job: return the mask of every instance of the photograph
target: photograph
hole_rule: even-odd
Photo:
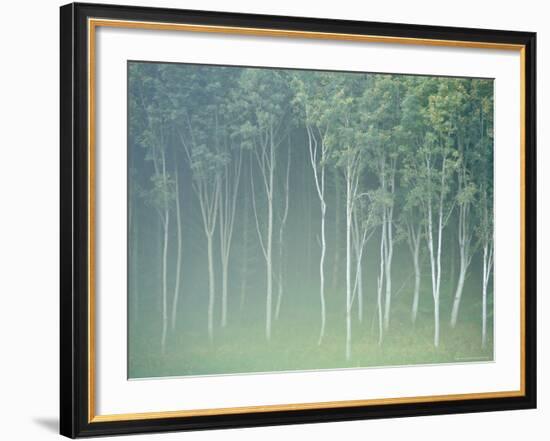
[[[59,334],[60,434],[72,438],[96,436],[270,426],[528,409],[537,407],[537,331],[536,32],[505,26],[470,28],[438,18],[428,25],[423,22],[328,16],[255,14],[251,10],[229,11],[73,3],[59,8],[60,189],[60,330]]]
[[[31,0],[5,3],[0,29],[4,66],[0,71],[2,90],[0,260],[2,360],[0,374],[1,439],[9,441],[58,441],[64,439],[115,439],[143,441],[395,441],[541,440],[550,428],[550,352],[550,320],[544,320],[550,285],[550,234],[544,226],[550,222],[550,180],[543,176],[550,163],[550,130],[543,130],[550,115],[550,21],[545,3],[527,0],[509,9],[496,0],[465,0],[451,5],[432,0],[301,2],[294,0],[140,0],[76,2],[65,0]]]
[[[486,362],[493,360],[493,78],[466,78],[128,61],[128,378],[138,378],[392,366],[422,364]]]

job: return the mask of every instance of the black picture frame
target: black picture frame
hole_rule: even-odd
[[[536,33],[338,20],[124,6],[74,3],[60,7],[60,16],[60,290],[60,433],[71,438],[87,436],[242,427],[412,416],[536,408],[536,37]],[[89,407],[89,329],[88,202],[88,141],[89,131],[88,108],[88,46],[87,19],[92,18],[117,20],[178,23],[357,35],[369,35],[433,40],[521,45],[524,51],[524,227],[524,341],[524,394],[520,396],[498,396],[487,398],[445,400],[308,409],[249,412],[226,414],[108,421],[94,420]]]

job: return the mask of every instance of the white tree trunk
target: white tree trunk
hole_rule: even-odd
[[[162,323],[161,346],[162,353],[164,354],[166,346],[166,341],[168,325],[168,304],[167,281],[167,267],[169,224],[170,214],[169,202],[167,196],[168,187],[167,182],[166,163],[164,150],[161,150],[162,166],[162,174],[164,183],[165,195],[164,199],[163,234],[163,247],[162,270]]]
[[[139,319],[139,301],[138,272],[139,264],[138,266],[139,252],[139,224],[136,219],[138,216],[134,213],[133,220],[131,216],[129,230],[132,235],[133,233],[133,239],[131,242],[132,274],[133,309],[133,320],[137,322]],[[130,213],[137,211],[137,208],[134,203],[132,207],[129,207]]]
[[[361,219],[368,225],[364,225],[358,221],[357,217],[358,217],[356,210],[353,210],[352,219],[353,219],[352,226],[352,232],[351,236],[355,253],[355,262],[356,266],[355,271],[355,277],[354,286],[352,292],[352,307],[355,300],[356,296],[358,300],[358,318],[359,322],[362,322],[364,313],[363,306],[363,267],[362,263],[366,244],[371,236],[368,233],[368,228],[369,219]]]
[[[221,311],[221,327],[223,328],[227,326],[228,292],[228,275],[229,263],[236,209],[238,189],[240,184],[240,178],[242,162],[242,150],[238,150],[235,157],[232,158],[231,164],[226,164],[222,176],[222,180],[220,185],[221,197],[218,203],[219,213],[220,250],[222,267],[222,288]]]
[[[415,283],[414,287],[413,300],[411,312],[411,319],[413,324],[415,324],[417,319],[418,311],[419,300],[420,286],[421,275],[419,261],[419,244],[420,240],[419,239],[414,249],[413,259],[415,276]]]
[[[466,273],[466,266],[462,255],[461,258],[459,276],[458,282],[453,302],[453,305],[451,315],[451,319],[450,323],[452,329],[456,327],[461,299],[464,285]]]
[[[425,215],[427,220],[427,232],[426,237],[428,245],[430,261],[432,282],[432,293],[434,305],[434,346],[438,349],[440,341],[440,295],[441,273],[441,255],[442,249],[443,231],[445,223],[444,216],[445,188],[446,172],[446,157],[442,158],[441,179],[440,183],[437,207],[437,240],[436,242],[437,250],[435,250],[434,243],[434,234],[433,209],[432,204],[433,192],[427,195],[427,206]],[[426,161],[429,182],[431,182],[431,175],[432,165],[429,156]],[[450,212],[450,210],[447,214],[447,219]]]
[[[439,296],[436,296],[434,300],[434,345],[436,348],[439,346],[440,338],[440,313],[439,300]]]
[[[284,274],[286,266],[284,259],[284,232],[288,216],[289,206],[289,195],[290,191],[289,184],[290,172],[291,156],[291,152],[290,137],[287,153],[287,160],[286,173],[283,191],[284,193],[284,207],[282,216],[280,220],[279,233],[279,242],[278,246],[279,250],[279,263],[278,286],[278,292],[275,313],[275,319],[279,318],[280,311],[284,290],[284,286],[285,278]]]
[[[281,304],[283,300],[284,287],[283,272],[283,235],[282,230],[279,230],[279,276],[277,286],[277,303],[275,307],[275,320],[279,320],[279,315],[281,312]]]
[[[266,339],[269,341],[271,337],[272,302],[273,267],[272,266],[272,246],[273,224],[273,199],[271,195],[268,198],[268,221],[267,244],[266,250],[267,254],[266,262],[267,268],[266,274],[267,279],[266,308],[266,322],[265,327]],[[273,173],[271,170],[270,179],[271,189],[273,182]]]
[[[223,256],[222,261],[222,303],[221,324],[222,328],[226,327],[227,323],[227,306],[228,284],[228,258]]]
[[[244,195],[243,222],[243,242],[242,240],[243,248],[242,258],[241,279],[241,283],[240,296],[239,307],[242,312],[246,296],[247,287],[248,267],[249,227],[249,195],[246,191]]]
[[[363,291],[362,268],[362,256],[358,256],[357,269],[357,275],[356,273],[357,281],[357,287],[358,309],[358,319],[361,324],[363,320]]]
[[[385,246],[386,250],[385,261],[385,298],[384,321],[384,326],[385,330],[388,330],[390,322],[391,302],[392,287],[391,282],[391,268],[393,253],[393,234],[392,215],[393,209],[387,209],[384,217],[386,224],[386,242]]]
[[[340,175],[335,167],[333,175],[334,179],[335,206],[334,211],[335,215],[334,224],[334,228],[332,236],[333,237],[334,249],[332,265],[331,285],[333,292],[337,287],[339,282],[341,255],[340,239],[341,237],[341,184]]]
[[[208,335],[211,342],[213,339],[213,317],[215,297],[215,282],[213,260],[213,242],[211,233],[207,233],[207,250],[208,264],[209,286],[208,309]]]
[[[487,313],[486,315],[487,307],[487,248],[486,244],[483,249],[483,269],[482,292],[482,341],[481,345],[484,349],[486,345],[487,335],[486,325],[487,319]]]
[[[463,289],[467,271],[471,260],[470,249],[471,234],[469,220],[469,202],[460,203],[459,209],[458,226],[458,241],[460,256],[460,265],[458,282],[454,297],[450,324],[452,329],[455,327],[457,322]],[[465,175],[465,168],[462,175],[459,174],[459,191],[461,191],[464,185]]]
[[[283,230],[284,229],[280,228],[279,233],[279,245],[278,243],[279,251],[279,266],[277,299],[276,303],[275,314],[275,320],[279,319],[280,312],[284,290],[284,281],[283,270],[284,266],[283,262],[284,256],[284,249]]]
[[[215,283],[213,253],[213,236],[216,226],[221,194],[221,179],[219,173],[215,173],[211,175],[203,170],[193,175],[192,185],[199,201],[204,232],[207,240],[208,280],[208,295],[207,324],[209,340],[213,341],[214,332],[213,319],[213,315],[215,299]],[[183,135],[179,133],[180,139],[188,159],[191,164],[193,163],[192,152],[190,146]],[[191,133],[193,131],[189,122],[189,129]],[[217,131],[217,118],[216,120],[216,133]]]
[[[357,218],[357,213],[354,209],[353,215],[352,232],[351,236],[352,236],[353,247],[355,252],[355,260],[356,264],[355,273],[355,280],[354,289],[352,295],[353,301],[357,295],[358,313],[358,318],[359,322],[362,322],[363,316],[363,292],[362,263],[363,249],[365,241],[365,232],[361,231],[360,224]]]
[[[167,265],[168,243],[169,219],[169,211],[170,210],[166,209],[164,214],[163,233],[163,246],[162,269],[162,323],[161,346],[162,353],[164,354],[166,345],[166,340],[168,324],[167,297]]]
[[[377,302],[378,322],[379,332],[378,341],[378,345],[381,345],[383,341],[384,329],[383,322],[384,318],[383,313],[382,298],[382,294],[385,277],[384,272],[386,265],[385,266],[386,244],[386,222],[382,222],[382,229],[380,243],[380,259],[379,274],[377,280]]]
[[[427,219],[428,217],[427,237],[430,261],[432,285],[432,293],[434,308],[434,345],[437,349],[439,345],[440,333],[439,308],[439,292],[440,270],[440,253],[435,254],[434,245],[432,207],[431,200],[428,204],[428,212]],[[440,250],[440,244],[438,244],[438,249]],[[440,234],[441,230],[439,230]]]
[[[259,166],[266,195],[267,201],[267,230],[264,237],[260,224],[256,202],[256,196],[254,180],[252,173],[251,174],[252,206],[260,245],[266,264],[266,287],[265,330],[266,340],[270,342],[271,336],[272,323],[273,285],[273,266],[272,262],[273,246],[273,217],[274,175],[276,164],[274,132],[273,126],[271,125],[265,136],[265,141],[262,141],[260,147],[254,151]]]
[[[391,198],[391,204],[382,206],[382,217],[384,240],[384,255],[383,259],[384,265],[384,280],[385,288],[384,305],[383,326],[386,331],[389,329],[391,310],[392,292],[392,273],[391,269],[392,265],[394,240],[393,233],[393,199],[395,188],[395,180],[396,158],[387,159],[385,151],[378,160],[378,171],[381,190]]]
[[[442,169],[442,178],[440,199],[439,203],[438,224],[437,254],[437,264],[436,285],[436,289],[434,293],[434,321],[435,325],[434,334],[434,346],[439,348],[440,336],[440,322],[439,318],[440,312],[440,305],[439,307],[440,297],[441,271],[442,233],[443,235],[443,203],[444,193],[445,167],[445,160],[444,158]]]
[[[350,360],[351,356],[351,296],[352,292],[351,281],[351,237],[352,215],[352,199],[351,176],[351,172],[348,164],[348,171],[346,174],[346,247],[346,360]]]
[[[439,347],[440,337],[440,305],[439,307],[440,299],[440,293],[441,271],[441,260],[442,238],[442,233],[443,229],[442,224],[442,213],[440,209],[438,232],[438,247],[437,258],[436,289],[434,293],[434,345],[436,348]]]
[[[493,262],[493,252],[491,248],[491,242],[489,242],[484,244],[483,249],[483,269],[482,292],[482,345],[481,343],[482,348],[485,348],[487,343],[487,301],[489,280],[490,280]]]
[[[320,202],[321,210],[321,253],[319,267],[320,283],[321,326],[318,341],[319,346],[322,342],[325,332],[326,314],[325,295],[324,291],[325,287],[325,270],[324,265],[325,261],[326,249],[325,221],[326,217],[325,184],[325,165],[326,147],[321,134],[320,136],[321,140],[317,140],[313,128],[308,125],[307,127],[308,141],[311,165],[313,172],[317,194]],[[319,153],[319,146],[320,148],[320,156]]]
[[[172,305],[172,311],[171,324],[172,330],[175,330],[177,318],[177,311],[180,287],[180,277],[182,254],[182,230],[181,223],[180,202],[180,198],[177,163],[176,162],[175,173],[175,193],[177,234],[177,250],[176,271],[174,293]]]
[[[324,289],[325,285],[325,273],[324,268],[326,249],[325,226],[326,205],[322,199],[321,204],[321,254],[319,266],[320,276],[320,292],[321,314],[321,325],[318,343],[319,346],[322,342],[325,332],[326,316],[326,310]],[[324,176],[324,168],[322,172]]]

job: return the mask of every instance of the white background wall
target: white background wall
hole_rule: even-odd
[[[0,255],[0,438],[7,440],[47,440],[57,438],[58,400],[58,152],[58,37],[58,0],[29,0],[2,3],[0,32]],[[550,15],[543,1],[497,1],[463,0],[451,2],[420,0],[355,1],[351,0],[300,2],[296,0],[259,1],[247,0],[187,0],[148,0],[144,1],[114,0],[127,4],[272,14],[534,31],[538,32],[538,207],[539,237],[538,243],[539,343],[539,406],[537,410],[337,423],[143,436],[137,439],[235,440],[324,439],[395,439],[452,440],[481,439],[516,440],[528,437],[534,440],[548,439],[550,432],[550,389],[546,374],[550,368],[550,359],[546,350],[550,327],[543,319],[547,304],[545,293],[548,282],[546,266],[550,264],[550,237],[544,230],[549,208],[543,203],[548,184],[544,179],[544,169],[550,166],[550,158],[543,148],[550,140],[544,122],[550,118],[550,98],[546,81],[549,73]]]

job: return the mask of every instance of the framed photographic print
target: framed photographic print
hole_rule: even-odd
[[[71,3],[61,8],[61,434],[71,437],[534,408],[536,403],[535,33]]]

